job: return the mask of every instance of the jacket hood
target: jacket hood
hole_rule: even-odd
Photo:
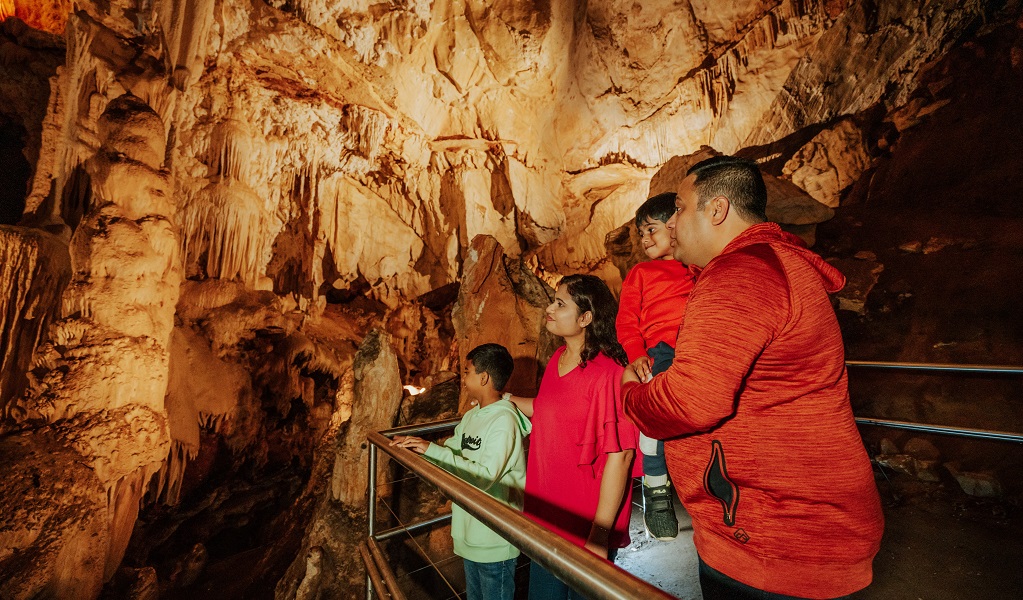
[[[509,400],[503,398],[492,404],[480,409],[481,411],[507,411],[513,415],[521,433],[524,437],[531,432],[531,421]]]
[[[780,255],[796,256],[802,259],[818,272],[827,292],[834,293],[840,290],[845,286],[846,278],[840,271],[828,263],[817,254],[807,248],[804,242],[797,236],[782,230],[778,224],[768,222],[751,226],[729,243],[717,258],[756,244],[768,244]]]

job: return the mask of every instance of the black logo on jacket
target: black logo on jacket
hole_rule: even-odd
[[[479,450],[481,446],[482,441],[481,437],[477,436],[469,436],[464,433],[463,432],[461,440],[461,450]]]
[[[713,439],[711,457],[704,474],[704,487],[706,492],[720,502],[723,510],[723,518],[725,525],[730,527],[734,525],[737,507],[739,500],[739,488],[732,482],[728,476],[723,448],[720,441]],[[746,542],[737,537],[742,543]]]

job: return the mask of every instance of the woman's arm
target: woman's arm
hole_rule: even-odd
[[[528,418],[532,418],[533,414],[533,404],[535,398],[529,397],[522,397],[509,394],[508,395],[509,400],[515,404],[519,411],[523,413]]]
[[[617,516],[622,505],[630,478],[630,469],[634,454],[633,448],[614,453],[608,453],[600,484],[600,492],[596,511],[585,548],[603,558],[607,558],[609,538]]]

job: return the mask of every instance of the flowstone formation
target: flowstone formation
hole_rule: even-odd
[[[34,472],[28,498],[8,496],[3,505],[20,509],[5,512],[5,560],[20,562],[32,556],[31,567],[4,564],[4,596],[31,597],[40,594],[71,598],[93,598],[122,561],[146,485],[162,467],[170,445],[164,400],[167,387],[170,336],[182,273],[174,220],[175,207],[169,196],[167,173],[161,170],[165,148],[164,124],[148,105],[128,93],[111,101],[98,121],[99,151],[85,164],[93,183],[93,205],[71,239],[71,280],[61,298],[61,319],[53,325],[48,342],[38,347],[27,392],[4,406],[5,431],[19,433],[8,440],[56,445],[69,461],[86,466],[82,475],[93,491],[91,505],[71,504],[92,515],[66,519],[63,487],[70,484],[57,469],[43,467],[46,478]],[[82,529],[78,519],[86,517],[93,534],[87,542],[61,539],[68,527]],[[16,468],[34,471],[33,462],[54,460],[48,451],[23,455],[14,461]],[[4,493],[26,493],[24,489],[4,487]],[[130,252],[132,261],[122,260]]]
[[[0,1],[0,154],[5,202],[0,225],[0,449],[5,465],[0,532],[0,595],[7,597],[98,597],[190,596],[209,588],[229,599],[275,588],[280,598],[352,594],[355,554],[344,558],[359,529],[357,505],[365,487],[360,436],[433,404],[393,406],[398,384],[432,387],[452,397],[461,358],[476,342],[501,341],[517,357],[514,390],[531,393],[554,344],[542,326],[542,311],[559,276],[581,272],[598,274],[613,288],[640,257],[630,224],[635,208],[651,194],[673,190],[691,163],[717,152],[756,159],[768,176],[770,218],[823,250],[852,280],[836,302],[853,332],[893,318],[908,335],[900,356],[924,361],[930,354],[924,334],[940,330],[909,313],[919,277],[898,275],[921,258],[1012,247],[1013,235],[985,236],[917,231],[875,239],[858,235],[868,210],[914,199],[912,159],[941,146],[941,131],[973,135],[945,115],[956,106],[948,90],[988,89],[941,61],[950,50],[1000,65],[987,80],[1017,84],[1023,53],[1019,2],[873,2],[865,0],[602,1],[408,0],[382,4],[337,0]],[[986,113],[1018,124],[1017,96],[998,88]],[[982,348],[986,333],[971,331],[953,339],[957,348]],[[992,316],[984,331],[1013,331]],[[980,122],[987,136],[1013,131]],[[1017,197],[1010,178],[998,197]]]

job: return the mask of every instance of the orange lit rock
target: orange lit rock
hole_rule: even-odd
[[[20,19],[33,28],[57,34],[63,34],[67,20],[73,4],[72,0],[0,0],[0,22],[12,16]]]
[[[507,388],[511,393],[533,396],[538,388],[543,368],[556,347],[554,337],[546,330],[543,320],[544,311],[553,298],[553,290],[525,267],[521,261],[507,256],[501,246],[491,237],[479,236],[472,241],[452,319],[459,343],[460,364],[469,350],[482,343],[496,343],[504,345],[510,352],[515,361],[515,367]],[[466,399],[462,398],[460,412],[467,410]]]

